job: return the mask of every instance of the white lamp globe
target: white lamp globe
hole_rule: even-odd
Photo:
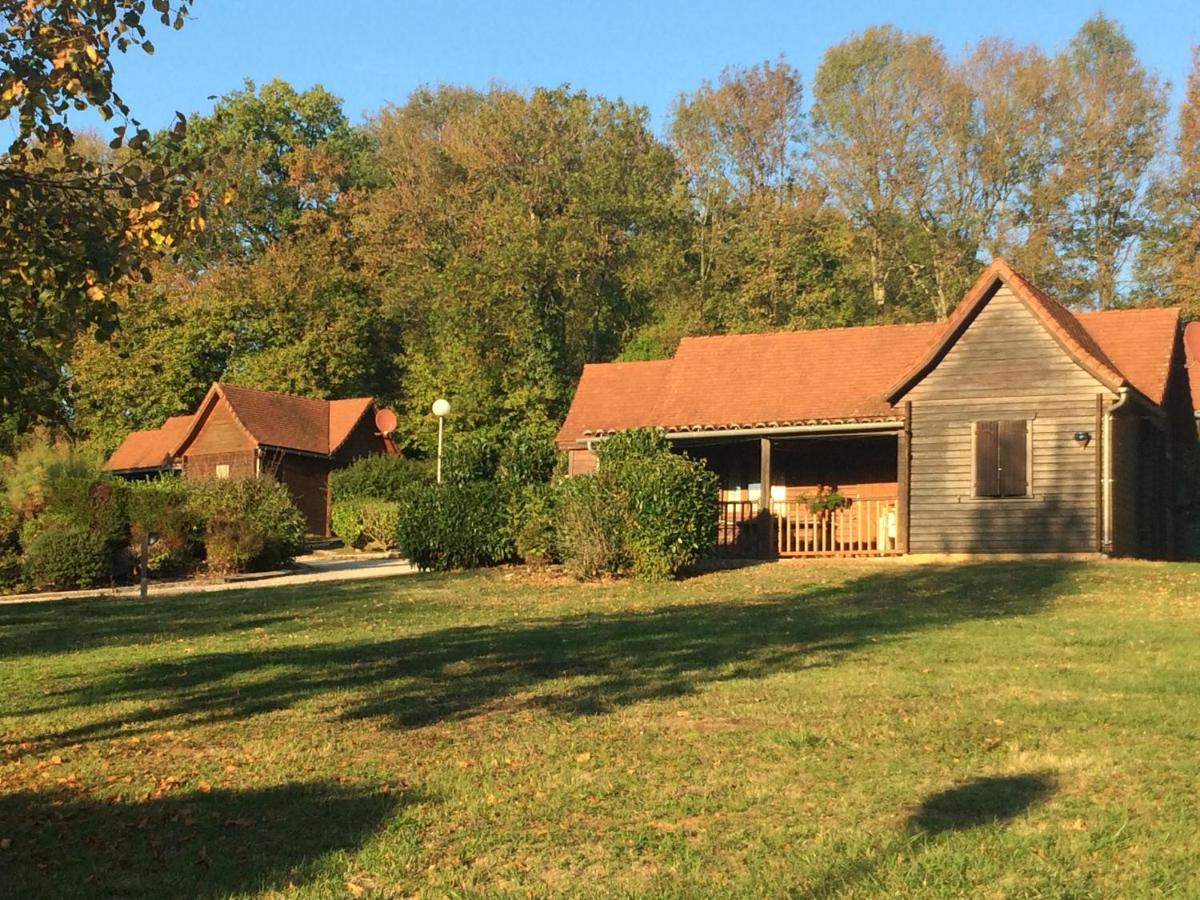
[[[448,415],[451,409],[450,403],[446,399],[439,398],[432,404],[432,411],[434,415],[440,418]]]

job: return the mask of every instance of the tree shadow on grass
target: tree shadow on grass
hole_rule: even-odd
[[[1034,806],[1047,801],[1057,791],[1057,778],[1050,772],[1031,772],[999,776],[981,776],[930,795],[909,815],[905,832],[868,856],[842,863],[829,870],[816,884],[803,891],[804,895],[819,898],[836,896],[871,877],[881,865],[894,859],[900,854],[913,858],[932,847],[947,834],[1010,821]]]
[[[1050,773],[1024,773],[1012,775],[980,777],[932,795],[925,800],[909,819],[909,828],[916,832],[934,835],[1010,820],[1037,803],[1043,802],[1057,789],[1057,780]]]
[[[159,729],[172,719],[172,726],[236,720],[301,704],[325,703],[332,718],[377,720],[382,727],[409,728],[453,720],[499,708],[541,708],[568,715],[597,714],[637,702],[690,694],[712,682],[836,665],[844,657],[917,632],[977,618],[1001,618],[1035,613],[1064,587],[1074,565],[1017,563],[877,569],[837,584],[804,582],[787,592],[621,611],[438,629],[392,639],[248,648],[206,654],[176,655],[149,663],[99,672],[87,686],[66,688],[35,714],[137,701],[142,710],[41,736],[36,743],[70,743]]]
[[[378,791],[362,792],[331,783],[295,784],[255,790],[179,793],[139,802],[103,801],[68,792],[25,792],[0,795],[0,833],[12,841],[0,858],[1,894],[13,897],[219,897],[234,894],[254,895],[305,883],[318,874],[323,856],[340,851],[355,850],[410,797]]]

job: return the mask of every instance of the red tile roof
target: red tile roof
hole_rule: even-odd
[[[374,399],[369,397],[338,400],[322,400],[241,387],[225,383],[214,383],[198,409],[203,410],[213,403],[224,401],[238,421],[258,445],[322,455],[335,454],[362,418],[375,408]],[[113,471],[155,470],[167,467],[200,426],[201,416],[197,415],[172,417],[161,428],[131,433],[104,466]]]
[[[858,422],[894,419],[898,412],[891,402],[940,360],[1000,279],[1009,285],[1073,359],[1110,388],[1130,384],[1156,404],[1163,401],[1180,313],[1173,309],[1136,309],[1073,314],[1032,285],[1000,259],[988,267],[947,321],[927,324],[877,326],[683,339],[673,360],[652,362],[595,364],[586,366],[570,410],[557,438],[563,446],[616,430],[649,426],[680,430],[780,427],[829,422]],[[1200,390],[1200,334],[1195,334],[1197,369],[1192,390]]]
[[[672,364],[671,360],[641,362],[619,362],[585,365],[573,402],[558,436],[570,435],[572,440],[579,436],[631,428],[646,427],[658,424],[654,417],[654,408],[661,395],[663,382]]]
[[[1200,322],[1191,322],[1186,327],[1184,333],[1184,342],[1186,363],[1193,409],[1198,417],[1200,414]]]
[[[167,468],[171,463],[173,455],[189,428],[192,416],[174,416],[167,419],[162,428],[131,432],[106,463],[105,468],[114,471],[126,471],[157,470]]]
[[[1165,396],[1180,318],[1179,308],[1135,308],[1076,313],[1075,318],[1130,384],[1154,403],[1162,404]]]

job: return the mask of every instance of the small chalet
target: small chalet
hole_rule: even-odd
[[[223,478],[269,474],[284,484],[304,517],[310,534],[329,535],[330,473],[370,453],[395,453],[392,443],[377,431],[374,420],[377,406],[373,398],[322,400],[214,383],[193,415],[170,417],[160,428],[130,433],[106,463],[106,469],[127,477],[142,477],[175,470],[187,477]]]
[[[677,448],[705,461],[720,476],[722,515],[719,541],[726,552],[776,556],[890,555],[907,553],[1002,552],[1102,553],[1159,558],[1175,555],[1175,460],[1181,448],[1197,440],[1195,412],[1200,406],[1200,331],[1188,328],[1191,371],[1178,309],[1145,308],[1072,313],[998,259],[988,266],[948,319],[937,323],[686,338],[671,360],[587,365],[558,439],[574,475],[596,468],[595,445],[611,433],[637,427],[658,427]]]

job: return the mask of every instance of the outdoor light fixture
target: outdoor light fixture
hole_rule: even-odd
[[[1087,447],[1091,440],[1091,433],[1084,431],[1076,431],[1073,436],[1075,443],[1081,447]]]
[[[451,409],[450,403],[446,399],[438,398],[432,405],[432,412],[438,419],[438,438],[437,453],[436,476],[438,485],[442,483],[442,464],[444,419],[449,413]]]

